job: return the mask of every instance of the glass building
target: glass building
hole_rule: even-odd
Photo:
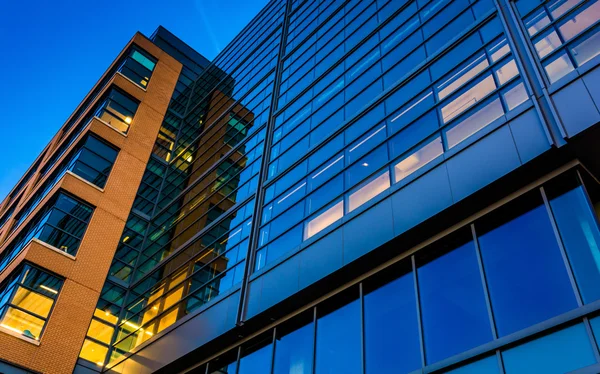
[[[160,26],[149,39],[137,33],[0,207],[0,372],[112,373],[335,374],[340,373],[600,373],[600,165],[597,149],[600,130],[600,0],[272,0],[212,62]]]

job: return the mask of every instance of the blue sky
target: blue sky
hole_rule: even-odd
[[[149,37],[160,23],[211,61],[266,4],[267,0],[35,0],[0,0],[0,105],[2,142],[5,156],[0,158],[0,201],[4,198],[127,42],[138,30]]]

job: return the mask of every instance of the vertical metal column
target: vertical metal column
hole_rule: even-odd
[[[236,317],[236,325],[241,326],[245,315],[247,300],[247,292],[249,284],[249,280],[253,267],[256,249],[258,246],[258,242],[260,223],[260,218],[262,215],[262,206],[264,199],[264,194],[263,187],[268,175],[268,167],[270,159],[270,148],[275,122],[273,115],[278,103],[278,96],[283,67],[282,57],[285,52],[291,7],[292,0],[286,0],[286,4],[283,23],[282,24],[282,33],[280,41],[280,46],[277,58],[277,64],[275,72],[275,77],[269,116],[264,143],[263,158],[261,162],[261,167],[255,200],[255,204],[252,221],[252,230],[250,235],[244,270],[244,274],[240,291],[240,295]]]
[[[516,15],[514,9],[509,2],[513,2],[513,0],[494,0],[499,16],[507,35],[507,39],[510,45],[517,64],[522,74],[523,80],[528,90],[532,94],[530,97],[542,122],[547,135],[551,144],[557,147],[559,147],[565,144],[566,133],[547,90],[543,74],[540,70],[530,49],[526,38],[520,25],[520,21]]]

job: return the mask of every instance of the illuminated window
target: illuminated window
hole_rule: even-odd
[[[55,300],[62,286],[62,280],[30,265],[24,265],[0,286],[0,327],[6,330],[34,340],[39,340],[51,311]]]
[[[354,192],[350,194],[349,199],[349,206],[348,211],[352,211],[359,207],[390,187],[390,181],[389,172],[386,170],[384,173],[372,180],[367,183]]]
[[[339,202],[325,210],[306,223],[304,238],[307,239],[315,235],[329,226],[333,223],[342,218],[343,214],[343,201],[339,201]]]
[[[394,167],[395,181],[396,183],[407,177],[439,156],[443,153],[443,147],[440,136],[435,139],[399,162]]]
[[[101,103],[96,110],[94,115],[104,122],[123,133],[127,133],[130,125],[137,110],[139,103],[115,88],[112,88]]]
[[[156,59],[155,59],[137,47],[133,46],[129,51],[127,56],[118,69],[122,74],[137,84],[143,87],[147,86],[156,64]]]

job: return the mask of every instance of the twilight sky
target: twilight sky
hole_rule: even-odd
[[[211,61],[266,4],[266,0],[0,0],[0,105],[2,137],[0,138],[5,154],[0,160],[0,203],[8,193],[132,36],[138,30],[149,37],[160,23]]]

